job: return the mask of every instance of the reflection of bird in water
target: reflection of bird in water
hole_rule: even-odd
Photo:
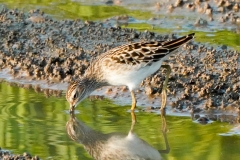
[[[74,113],[72,113],[69,121],[67,122],[66,127],[68,134],[72,140],[82,144],[86,150],[94,159],[101,160],[140,160],[157,160],[162,159],[160,153],[168,153],[170,149],[168,143],[166,135],[166,123],[164,118],[163,121],[163,134],[166,146],[166,150],[156,150],[145,141],[141,139],[135,134],[134,135],[133,130],[135,123],[133,120],[132,125],[128,135],[118,133],[114,133],[104,134],[94,130],[87,126],[82,122],[77,119],[74,115]],[[135,115],[132,111],[132,118],[135,119]]]
[[[90,65],[86,71],[84,75],[79,81],[71,83],[68,88],[66,94],[66,98],[70,105],[70,111],[73,111],[76,106],[85,98],[89,95],[95,90],[104,86],[112,85],[116,86],[123,85],[127,85],[131,93],[132,99],[132,105],[131,110],[134,111],[136,104],[136,99],[134,91],[145,78],[153,74],[161,67],[167,68],[167,72],[162,91],[162,104],[161,108],[163,111],[166,105],[167,94],[166,96],[167,84],[168,80],[171,69],[169,65],[162,65],[162,62],[167,59],[171,55],[181,46],[189,41],[194,38],[194,33],[191,34],[187,35],[171,41],[163,41],[141,42],[123,45],[110,50],[107,52],[102,54],[95,59]]]

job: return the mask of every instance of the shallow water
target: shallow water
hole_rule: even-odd
[[[11,150],[14,154],[22,153],[26,151],[34,155],[37,155],[43,159],[92,159],[81,145],[71,140],[68,136],[65,126],[70,117],[68,113],[68,105],[64,97],[46,97],[40,93],[36,93],[32,90],[23,89],[16,86],[11,86],[4,82],[0,83],[0,127],[0,146],[4,149]],[[166,159],[238,159],[240,156],[239,148],[240,144],[240,136],[232,133],[228,134],[234,126],[227,123],[214,122],[206,125],[203,125],[193,122],[190,117],[183,117],[167,116],[166,118],[168,131],[167,136],[170,147],[170,153],[161,155]],[[78,107],[76,117],[86,125],[94,130],[104,133],[120,132],[127,135],[131,126],[131,116],[128,111],[131,106],[120,106],[114,105],[108,100],[99,101],[86,99]],[[153,113],[140,112],[136,112],[137,122],[135,126],[134,131],[139,137],[158,150],[166,149],[161,129],[161,121],[160,116]]]
[[[26,151],[43,159],[92,159],[84,149],[82,145],[71,140],[68,136],[65,126],[70,117],[68,113],[68,104],[64,97],[51,97],[47,98],[42,94],[36,93],[32,90],[28,90],[8,85],[5,82],[0,84],[0,147],[12,151],[16,154],[22,153]],[[38,8],[58,19],[72,18],[70,19],[80,18],[84,20],[97,20],[101,21],[114,16],[127,14],[133,17],[128,25],[122,27],[132,27],[143,31],[150,30],[155,32],[168,33],[174,32],[177,33],[193,31],[197,31],[197,36],[196,41],[207,42],[215,44],[226,44],[239,50],[239,35],[234,33],[226,28],[196,28],[191,25],[187,25],[181,28],[171,23],[165,23],[169,18],[176,19],[176,22],[183,17],[174,15],[158,21],[148,21],[157,14],[152,10],[146,10],[141,4],[134,6],[130,3],[129,6],[110,6],[103,3],[96,3],[92,4],[88,1],[35,1],[17,2],[9,0],[10,1],[0,1],[11,8],[19,8],[25,11]],[[170,153],[162,156],[166,159],[194,159],[198,160],[207,159],[239,159],[240,155],[239,148],[240,144],[239,127],[225,123],[215,122],[205,125],[203,125],[193,122],[190,117],[183,117],[167,116],[167,136],[170,147]],[[122,132],[127,135],[131,125],[131,117],[128,111],[131,106],[120,106],[112,104],[110,100],[96,101],[98,100],[91,101],[86,98],[78,107],[76,117],[89,127],[102,133]],[[143,139],[152,146],[158,150],[165,149],[163,138],[161,131],[161,121],[160,116],[153,113],[140,112],[135,113],[138,121],[134,129],[139,138]],[[161,27],[154,25],[161,21]]]

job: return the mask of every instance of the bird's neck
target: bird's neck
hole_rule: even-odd
[[[90,72],[89,74],[88,70],[87,70],[84,75],[84,79],[86,84],[90,84],[89,87],[91,87],[92,92],[93,91],[104,86],[107,86],[108,84],[108,83],[101,79],[97,73],[93,72]]]

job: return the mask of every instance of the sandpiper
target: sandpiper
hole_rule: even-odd
[[[162,65],[162,62],[167,59],[171,55],[182,45],[194,38],[194,33],[169,41],[159,41],[141,42],[123,45],[112,49],[98,56],[90,65],[85,72],[85,74],[79,80],[74,82],[70,84],[66,92],[66,98],[70,105],[70,111],[73,111],[76,106],[85,98],[89,95],[95,90],[101,87],[111,85],[115,86],[119,86],[123,85],[128,86],[131,93],[132,99],[132,104],[131,109],[133,112],[136,107],[136,100],[135,96],[134,91],[145,78],[155,73],[161,66],[167,68],[167,72],[162,91],[162,102],[161,109],[165,109],[167,96],[166,94],[168,78],[171,71],[170,65]]]

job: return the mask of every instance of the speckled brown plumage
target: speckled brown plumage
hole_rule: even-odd
[[[95,59],[90,65],[86,71],[83,77],[76,83],[71,84],[67,92],[66,97],[72,108],[74,107],[83,99],[96,89],[108,85],[126,85],[129,89],[133,98],[132,109],[134,109],[136,105],[136,100],[134,95],[133,90],[138,87],[142,80],[154,73],[161,67],[162,62],[170,56],[177,49],[182,45],[187,42],[194,38],[194,33],[188,35],[174,40],[168,41],[163,41],[141,42],[130,44],[123,45],[112,49],[102,54]]]

